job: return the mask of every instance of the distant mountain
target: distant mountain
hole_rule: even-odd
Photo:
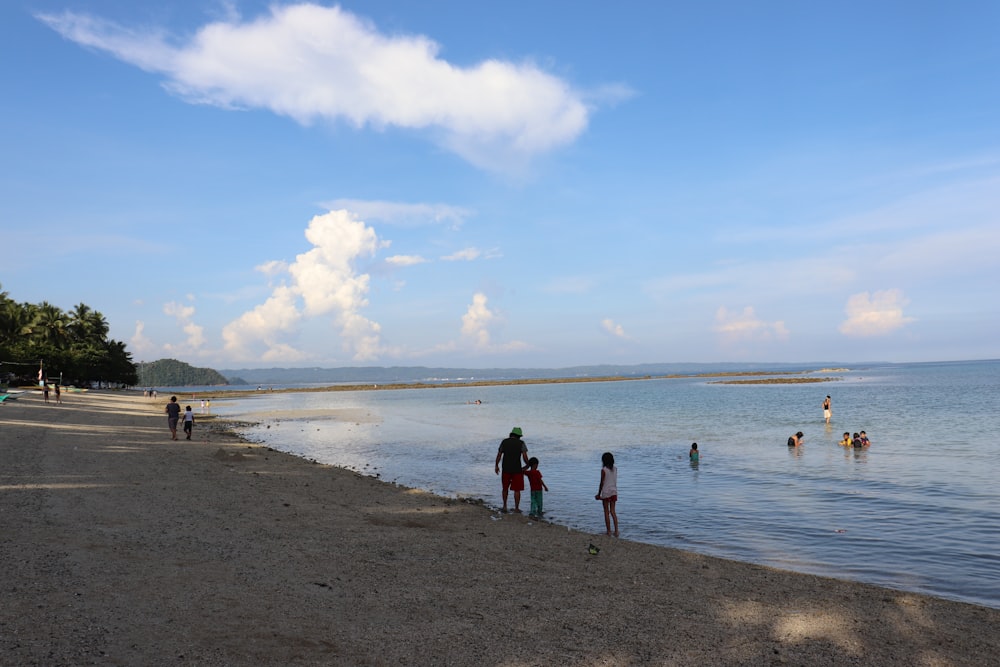
[[[815,370],[831,366],[832,362],[800,364],[776,363],[771,364],[749,363],[660,363],[629,365],[597,365],[560,368],[490,368],[400,367],[279,368],[219,370],[233,384],[266,385],[319,384],[389,384],[393,383],[485,381],[585,377],[635,377],[734,372]]]
[[[136,364],[138,372],[138,386],[145,387],[215,386],[231,384],[224,375],[213,369],[193,367],[186,363],[172,359],[162,359],[156,361]]]

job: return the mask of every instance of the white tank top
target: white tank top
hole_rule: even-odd
[[[602,466],[603,478],[603,483],[601,489],[601,498],[608,498],[617,495],[617,475],[618,471],[617,466],[610,469]]]

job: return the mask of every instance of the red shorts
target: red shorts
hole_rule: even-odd
[[[503,472],[501,477],[503,488],[508,488],[514,491],[524,491],[524,473],[511,473]]]

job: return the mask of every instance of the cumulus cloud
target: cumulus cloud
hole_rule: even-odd
[[[167,352],[174,353],[199,350],[205,344],[204,328],[194,323],[192,319],[195,313],[195,308],[189,305],[185,305],[174,302],[169,302],[163,306],[163,312],[167,315],[175,318],[187,337],[184,345],[168,344],[164,346]]]
[[[271,260],[255,267],[255,270],[269,277],[280,275],[288,270],[288,266],[286,262],[275,260]]]
[[[304,356],[285,339],[295,332],[304,318],[331,314],[339,330],[343,347],[356,361],[375,358],[379,349],[380,325],[365,318],[360,311],[368,305],[369,275],[357,272],[354,265],[357,260],[374,255],[378,249],[387,245],[380,241],[373,230],[349,211],[341,210],[314,217],[306,228],[305,237],[315,247],[299,256],[286,268],[288,282],[276,286],[267,300],[222,329],[226,350],[240,359],[259,356],[258,349],[263,346],[263,360],[298,361]]]
[[[746,306],[741,313],[731,313],[724,307],[720,307],[716,314],[716,324],[712,329],[722,337],[724,342],[736,343],[743,342],[762,342],[783,341],[788,339],[789,332],[783,321],[766,322],[760,319],[755,313],[753,307]]]
[[[886,335],[914,321],[914,318],[904,316],[902,308],[910,303],[899,289],[889,289],[882,291],[877,291],[872,294],[865,292],[853,295],[848,299],[845,309],[848,318],[839,326],[839,331],[849,337],[870,337]]]
[[[606,318],[601,321],[601,324],[605,331],[616,337],[626,339],[628,337],[624,330],[623,326],[614,322],[611,318]]]
[[[464,340],[470,342],[476,351],[489,353],[524,349],[526,344],[516,341],[500,344],[493,343],[493,335],[496,330],[503,325],[503,319],[496,313],[489,308],[487,296],[482,293],[475,293],[472,301],[462,319],[461,333]]]
[[[528,62],[516,63],[491,59],[467,66],[455,65],[439,57],[440,46],[426,36],[381,33],[375,25],[339,7],[302,3],[272,6],[269,13],[246,22],[231,14],[204,26],[190,37],[171,39],[157,31],[129,28],[85,14],[70,11],[36,15],[40,20],[72,42],[111,53],[116,58],[165,77],[166,89],[192,102],[228,108],[263,108],[306,125],[319,121],[343,121],[356,127],[424,129],[441,145],[479,167],[507,171],[533,157],[572,142],[586,129],[589,112],[583,97],[566,82]]]

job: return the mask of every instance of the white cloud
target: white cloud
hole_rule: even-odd
[[[442,261],[473,261],[484,256],[483,250],[473,247],[469,247],[441,257]],[[485,255],[488,258],[493,258],[499,256],[498,251],[491,251]]]
[[[722,338],[726,343],[783,341],[788,339],[789,332],[783,321],[766,322],[757,317],[753,307],[748,306],[740,313],[731,313],[724,307],[720,307],[716,314],[716,323],[713,328]]]
[[[174,302],[167,302],[163,308],[163,312],[167,315],[175,318],[188,338],[183,345],[167,344],[163,348],[169,353],[174,354],[186,352],[195,352],[201,349],[205,343],[204,328],[191,321],[195,313],[195,308]]]
[[[327,204],[331,210],[344,209],[351,210],[361,218],[370,222],[376,220],[397,227],[416,227],[445,224],[455,230],[461,228],[467,218],[474,214],[470,209],[445,204],[407,203],[371,200],[338,199]]]
[[[288,264],[285,262],[277,260],[272,260],[259,265],[254,269],[257,271],[269,277],[271,277],[282,274],[288,270]]]
[[[231,15],[201,28],[189,40],[172,39],[154,30],[128,28],[81,13],[38,14],[38,18],[66,38],[83,45],[107,51],[121,60],[166,77],[166,88],[190,101],[228,108],[264,108],[307,125],[315,121],[345,121],[357,127],[395,127],[429,131],[443,146],[480,167],[507,171],[535,155],[571,143],[586,129],[589,111],[582,97],[569,84],[529,63],[514,63],[491,59],[464,68],[439,58],[439,45],[423,35],[382,34],[372,23],[340,8],[303,3],[271,6],[270,13],[244,23]]]
[[[265,302],[255,307],[224,327],[222,332],[225,349],[238,360],[250,360],[260,356],[265,359],[278,360],[279,350],[288,355],[280,360],[293,362],[304,356],[280,340],[280,334],[293,331],[302,318],[296,306],[295,292],[286,286],[279,286]],[[265,349],[260,353],[258,343],[262,343]]]
[[[461,332],[463,339],[470,342],[476,351],[490,353],[524,349],[528,346],[524,343],[516,341],[496,345],[493,341],[493,333],[503,325],[503,319],[488,307],[486,294],[476,293],[462,320]]]
[[[606,318],[601,321],[602,327],[609,333],[616,337],[626,339],[628,338],[621,324],[617,324],[610,318]]]
[[[418,255],[396,255],[385,258],[386,263],[396,266],[410,266],[428,262],[428,260]]]
[[[849,298],[845,308],[848,318],[839,326],[839,331],[848,337],[870,337],[886,335],[914,321],[914,318],[904,316],[903,309],[909,302],[898,288],[871,293],[865,292],[853,295]]]
[[[222,331],[226,350],[239,359],[252,359],[260,356],[269,361],[299,361],[305,356],[284,339],[295,333],[304,318],[333,314],[333,321],[340,331],[342,346],[356,360],[367,360],[375,357],[379,348],[380,326],[361,315],[361,310],[368,305],[369,275],[356,272],[354,264],[358,259],[373,256],[377,250],[387,244],[379,241],[374,231],[348,211],[340,210],[313,217],[304,234],[314,247],[301,254],[286,269],[291,283],[278,285],[267,300],[225,327]],[[274,268],[274,263],[260,265]]]
[[[153,353],[156,349],[155,344],[144,334],[145,324],[142,320],[137,320],[135,330],[133,335],[129,341],[129,346],[134,354],[142,361],[142,356]]]

